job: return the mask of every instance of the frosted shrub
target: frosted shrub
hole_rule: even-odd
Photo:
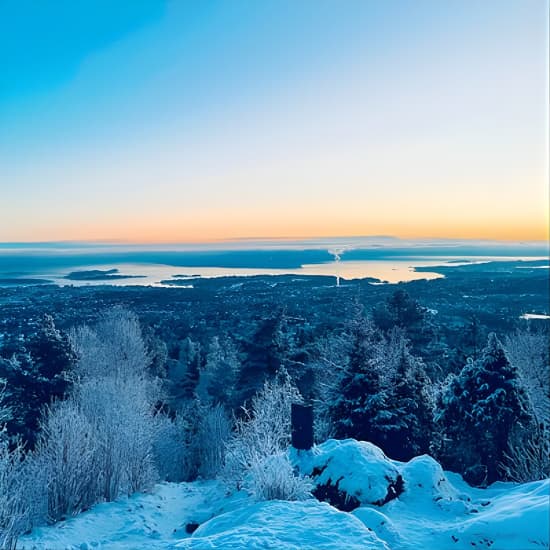
[[[78,327],[72,330],[69,336],[71,344],[78,357],[76,372],[80,376],[112,376],[122,378],[129,376],[144,375],[152,360],[147,351],[138,318],[134,313],[120,307],[116,307],[107,311],[94,327],[84,326]]]
[[[54,522],[85,510],[98,500],[102,472],[99,468],[99,452],[97,435],[93,426],[73,400],[55,404],[47,413],[37,446],[34,460],[39,464],[46,477],[47,495],[47,511],[48,519]]]
[[[22,449],[19,445],[11,451],[5,434],[1,431],[0,436],[0,548],[9,550],[15,549],[18,536],[23,532],[30,509],[30,504],[24,492],[25,486],[23,478],[22,459]]]
[[[292,403],[301,401],[301,396],[284,370],[274,380],[265,382],[262,390],[253,397],[250,410],[245,409],[243,417],[236,422],[235,433],[226,446],[225,468],[222,475],[226,482],[239,488],[243,487],[243,483],[248,473],[255,467],[262,464],[266,458],[279,454],[287,448],[290,442],[291,430],[290,417]]]
[[[518,330],[513,334],[506,337],[505,344],[505,352],[511,364],[517,368],[520,381],[527,393],[532,411],[538,424],[543,424],[550,429],[550,361],[548,355],[548,338],[547,334],[526,330]]]
[[[304,500],[311,497],[311,491],[313,487],[312,481],[307,477],[300,476],[294,473],[293,468],[286,454],[279,454],[265,458],[263,461],[254,463],[251,468],[249,477],[245,481],[245,488],[253,495],[256,500],[285,500],[289,501]]]
[[[97,502],[114,500],[121,495],[149,489],[158,479],[157,465],[159,452],[155,453],[154,445],[159,446],[161,437],[170,434],[162,448],[176,464],[172,469],[175,473],[183,465],[180,437],[183,431],[181,422],[176,425],[167,417],[156,412],[155,407],[161,396],[159,382],[147,372],[150,361],[136,316],[121,309],[113,309],[93,328],[85,326],[72,331],[71,343],[78,357],[71,395],[65,401],[54,403],[45,412],[35,452],[25,454],[20,446],[10,449],[5,433],[0,429],[0,548],[15,549],[18,535],[46,521],[54,522],[84,510]],[[9,420],[11,411],[2,405],[2,392],[0,387],[0,423]]]
[[[157,430],[162,426],[155,417],[155,406],[161,397],[159,382],[147,372],[151,361],[147,350],[137,316],[122,308],[113,308],[106,313],[94,327],[82,326],[71,331],[70,341],[78,357],[74,393],[74,398],[94,431],[98,453],[97,471],[100,482],[99,498],[110,501],[122,495],[150,489],[158,478],[153,446],[158,440]]]
[[[155,415],[155,429],[153,445],[153,452],[155,465],[160,479],[164,481],[179,482],[188,479],[188,473],[190,467],[188,457],[188,429],[180,413],[173,419],[162,413]]]
[[[46,485],[46,480],[42,470],[37,465],[32,454],[25,455],[23,445],[12,441],[11,445],[5,427],[0,424],[0,548],[10,550],[15,548],[19,535],[27,531],[34,525],[45,520],[47,504],[45,489]],[[11,410],[4,405],[4,383],[0,390],[0,422],[7,422],[11,417]]]
[[[199,419],[195,438],[196,444],[196,455],[198,463],[198,473],[202,478],[209,479],[216,477],[220,472],[224,464],[225,452],[226,444],[231,434],[231,422],[223,406],[219,405],[211,406],[198,406]]]
[[[155,423],[153,407],[148,398],[150,391],[146,380],[135,376],[122,379],[107,377],[83,381],[79,389],[79,397],[82,409],[89,420],[93,423],[100,451],[99,470],[102,474],[102,498],[108,501],[114,500],[120,495],[146,490],[152,487],[158,477],[154,462],[153,445],[155,438]]]
[[[508,450],[504,455],[504,459],[501,468],[504,475],[505,479],[521,483],[545,479],[550,477],[550,444],[548,431],[543,428],[535,427],[532,431],[528,433],[524,430],[509,441]]]
[[[22,498],[26,504],[23,522],[21,526],[22,532],[26,532],[38,525],[42,525],[48,521],[48,472],[44,470],[42,462],[36,451],[35,452],[26,454],[21,464],[21,468],[18,472]]]

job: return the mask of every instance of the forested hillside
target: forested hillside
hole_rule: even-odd
[[[465,312],[462,297],[456,295],[456,280],[430,281],[431,295],[420,282],[403,285],[369,285],[365,282],[334,287],[325,279],[263,278],[196,281],[196,289],[56,289],[55,296],[45,287],[4,291],[3,335],[0,359],[2,430],[0,442],[0,523],[4,547],[13,546],[19,535],[37,525],[56,522],[100,503],[154,488],[155,483],[218,479],[230,491],[244,491],[260,500],[300,500],[312,494],[344,510],[354,503],[335,486],[314,487],[312,473],[298,473],[288,457],[291,402],[313,405],[317,445],[331,438],[367,441],[379,447],[391,460],[406,461],[427,453],[474,486],[484,487],[496,481],[534,481],[548,477],[548,428],[550,424],[548,333],[547,321],[534,322],[518,319],[530,300],[543,294],[534,271],[536,293],[529,298],[512,296],[506,303],[522,302],[513,319],[503,320],[497,278],[487,287],[483,303]],[[396,484],[393,499],[404,489]]]

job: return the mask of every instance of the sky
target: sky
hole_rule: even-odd
[[[305,238],[339,236],[390,235],[407,238],[469,238],[515,240],[548,240],[548,0],[331,0],[178,0],[0,0],[0,242],[67,240],[116,240],[147,243],[204,241],[241,238]]]

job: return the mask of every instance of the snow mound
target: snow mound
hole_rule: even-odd
[[[518,485],[510,491],[509,484],[496,484],[503,486],[504,491],[494,496],[491,501],[485,501],[486,505],[483,511],[464,521],[453,529],[455,538],[465,542],[464,546],[473,547],[472,543],[498,550],[521,550],[549,548],[550,536],[550,480],[546,480]]]
[[[191,538],[182,541],[175,547],[190,549],[206,549],[245,548],[249,550],[272,548],[280,550],[332,550],[336,548],[350,550],[389,550],[388,546],[354,516],[339,511],[327,504],[312,500],[298,502],[274,501],[256,503],[215,517],[198,528]]]
[[[397,547],[402,543],[398,530],[391,519],[377,509],[366,507],[362,507],[353,511],[352,514],[358,518],[365,526],[375,532],[378,537],[389,545],[392,549]]]
[[[401,500],[407,501],[414,497],[423,496],[430,499],[453,498],[458,497],[459,493],[455,487],[450,483],[443,470],[440,464],[431,457],[427,455],[422,455],[412,459],[408,462],[401,465],[400,470],[404,479],[404,491],[400,498]]]
[[[457,482],[465,485],[461,479],[451,482],[439,463],[426,454],[411,459],[408,463],[400,464],[400,470],[404,480],[404,490],[398,499],[410,505],[425,505],[431,502],[444,510],[458,514],[467,513],[472,509],[471,498],[468,493],[455,486]]]
[[[350,511],[361,505],[370,504],[381,505],[398,496],[402,488],[402,478],[396,465],[376,446],[368,442],[347,439],[345,440],[330,440],[308,451],[290,450],[290,461],[297,467],[301,474],[311,476],[315,486],[313,493],[319,500],[326,501],[344,511]]]
[[[486,489],[471,488],[456,474],[444,472],[445,482],[439,477],[441,472],[436,462],[420,457],[404,465],[402,469],[405,480],[405,491],[400,497],[379,508],[360,508],[353,513],[394,550],[471,550],[477,548],[496,550],[537,550],[550,547],[550,480],[521,484],[497,483]]]

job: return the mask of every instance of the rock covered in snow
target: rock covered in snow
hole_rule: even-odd
[[[347,439],[345,440],[329,440],[309,451],[290,450],[290,460],[298,469],[301,474],[311,476],[315,486],[313,493],[319,500],[326,501],[341,510],[349,511],[366,504],[382,505],[398,496],[402,490],[402,477],[394,462],[387,458],[379,448],[368,442]]]
[[[175,547],[189,549],[218,549],[237,548],[250,550],[273,548],[279,550],[332,550],[336,549],[357,550],[389,550],[389,546],[378,537],[353,515],[341,512],[327,504],[313,500],[299,502],[269,501],[252,504],[216,517],[202,525],[191,537],[180,542]]]

